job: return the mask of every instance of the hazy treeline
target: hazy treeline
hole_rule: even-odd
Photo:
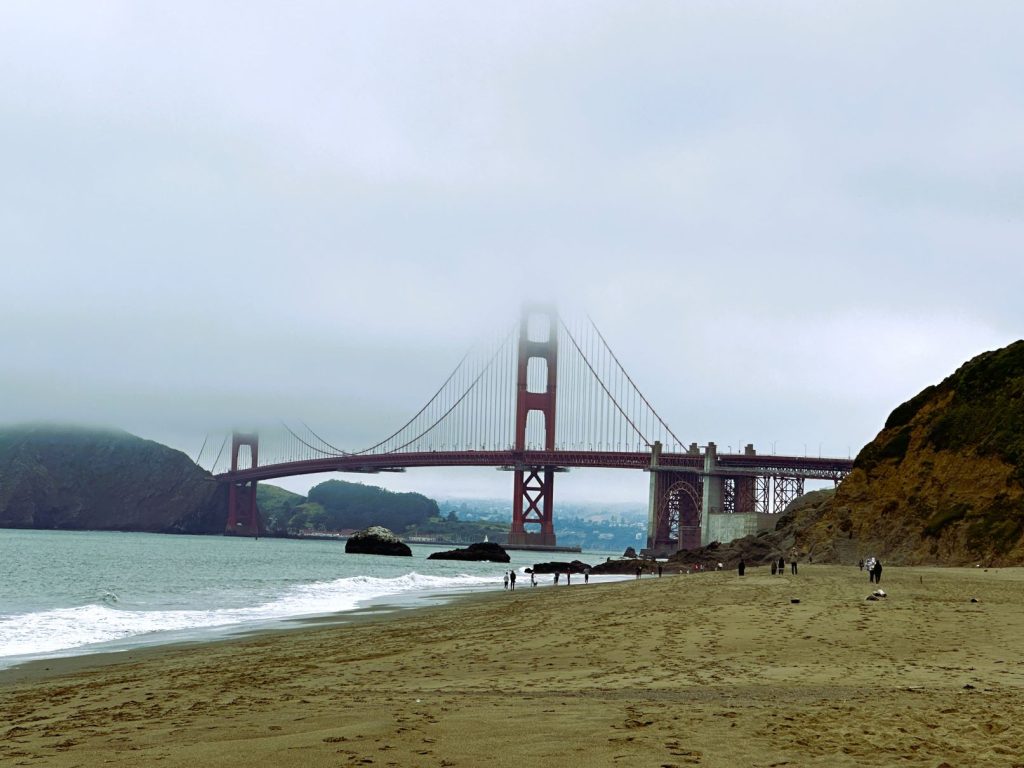
[[[433,500],[419,493],[395,493],[378,487],[336,480],[329,480],[312,488],[306,498],[269,485],[258,485],[258,503],[268,530],[276,532],[295,532],[303,530],[331,531],[362,528],[372,525],[383,525],[396,531],[427,522],[430,518],[439,516],[438,504]]]

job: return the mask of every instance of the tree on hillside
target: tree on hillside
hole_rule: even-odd
[[[411,525],[424,522],[432,516],[440,515],[436,501],[417,493],[394,493],[378,487],[335,480],[330,480],[316,486],[309,491],[308,500],[322,506],[329,519],[329,527],[336,529],[349,528],[362,528],[372,525],[382,525],[393,530],[402,530]]]

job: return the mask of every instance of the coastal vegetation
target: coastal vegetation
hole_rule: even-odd
[[[0,428],[0,527],[16,528],[135,531],[177,533],[223,533],[227,502],[223,490],[210,474],[200,468],[184,453],[119,430],[30,424]]]
[[[267,484],[257,485],[257,502],[268,530],[278,534],[292,534],[360,529],[373,525],[382,525],[396,531],[404,531],[411,526],[424,523],[440,515],[435,501],[417,493],[395,493],[379,487],[337,480],[330,480],[313,487],[305,497]]]
[[[796,549],[815,552],[817,558],[850,562],[875,553],[895,563],[987,564],[1004,565],[1024,563],[1024,340],[973,358],[940,383],[932,385],[893,410],[880,434],[858,453],[852,473],[824,503],[797,505],[779,525],[788,532]]]

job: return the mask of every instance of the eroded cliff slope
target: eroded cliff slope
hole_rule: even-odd
[[[893,563],[993,564],[1024,564],[1024,340],[975,357],[938,385],[929,387],[893,411],[879,435],[859,452],[853,470],[830,500],[793,511],[778,525],[793,533],[797,548],[817,553],[815,558],[853,562],[860,556],[876,554]]]
[[[21,426],[0,429],[0,527],[195,533],[223,533],[227,501],[222,488],[183,453],[121,431],[45,426]]]

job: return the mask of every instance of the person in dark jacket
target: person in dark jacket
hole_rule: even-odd
[[[743,576],[745,572],[745,563],[742,557],[739,561],[737,568],[739,576]]]
[[[785,571],[785,560],[784,556],[780,556],[778,563],[778,571],[779,575],[783,575]]]
[[[872,573],[873,579],[876,584],[880,583],[880,579],[882,572],[882,563],[877,558],[872,569]]]

